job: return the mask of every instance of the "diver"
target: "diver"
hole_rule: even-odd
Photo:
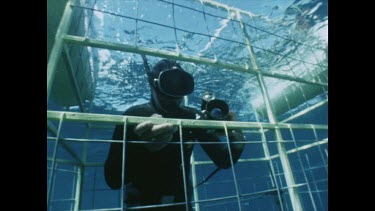
[[[193,189],[190,179],[190,158],[195,144],[184,144],[183,150],[184,160],[181,155],[180,136],[178,127],[168,123],[154,124],[149,120],[136,125],[126,126],[126,141],[146,141],[150,143],[126,143],[125,150],[125,165],[124,180],[125,195],[124,202],[127,207],[150,205],[156,205],[172,203],[181,203],[176,205],[144,209],[153,211],[160,210],[193,210],[190,203],[186,206],[185,201],[190,202]],[[155,64],[151,71],[148,67],[147,61],[143,56],[146,71],[151,90],[151,100],[147,103],[131,107],[125,111],[123,115],[132,116],[189,119],[205,119],[205,115],[196,109],[180,105],[184,97],[194,91],[194,78],[184,70],[175,60],[163,59]],[[120,189],[122,184],[123,143],[111,143],[109,153],[105,165],[105,180],[111,189]],[[219,169],[226,169],[231,167],[228,144],[201,144],[203,149]],[[221,142],[213,130],[191,128],[182,128],[182,141],[215,142]],[[245,140],[241,130],[228,130],[233,163],[237,162],[245,146],[245,143],[235,143]],[[123,140],[123,125],[117,125],[113,134],[113,140]],[[228,120],[235,120],[234,112],[229,112]]]

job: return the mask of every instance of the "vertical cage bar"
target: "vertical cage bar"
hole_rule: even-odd
[[[121,178],[122,176],[121,185],[121,203],[120,201],[121,206],[121,210],[124,210],[127,208],[124,209],[124,202],[125,190],[124,186],[125,178],[125,160],[126,156],[125,152],[126,148],[126,142],[127,122],[127,117],[124,117],[124,121],[123,138],[123,147],[122,164],[122,173]]]
[[[326,148],[325,151],[327,158],[328,160],[328,152]]]
[[[295,182],[291,167],[287,156],[286,151],[282,142],[282,138],[280,130],[276,126],[275,131],[276,136],[278,153],[280,154],[280,158],[282,165],[283,170],[284,170],[289,193],[292,205],[294,210],[297,211],[303,210],[298,192],[295,188]],[[277,124],[277,122],[271,103],[265,83],[261,72],[259,72],[257,63],[252,48],[250,41],[249,36],[246,31],[245,25],[243,24],[241,15],[239,11],[237,11],[237,18],[240,24],[250,57],[251,62],[255,71],[257,71],[257,77],[260,87],[261,91],[267,110],[267,112],[270,123]]]
[[[72,10],[71,6],[72,0],[69,0],[67,3],[62,17],[58,28],[57,29],[54,44],[50,54],[49,60],[47,66],[47,100],[48,102],[53,81],[56,71],[57,66],[60,59],[63,48],[64,42],[62,37],[67,33],[70,24],[72,19]]]
[[[80,209],[81,199],[80,201],[81,197],[82,180],[82,168],[83,167],[79,166],[77,168],[77,176],[76,187],[75,196],[74,201],[75,199],[74,211],[78,211]]]
[[[192,177],[193,187],[196,187],[197,185],[196,171],[195,164],[196,166],[195,161],[194,153],[193,151],[191,158],[191,163]],[[194,201],[198,201],[199,199],[199,194],[197,188],[195,188],[193,189],[194,195]],[[195,211],[200,211],[200,203],[195,203]]]
[[[186,178],[185,163],[184,152],[182,128],[181,120],[178,121],[179,128],[180,142],[181,156],[183,176],[184,189],[185,199],[185,204],[186,210],[189,210],[190,196],[188,195],[187,188],[189,188],[186,182]]]
[[[134,46],[137,46],[137,42],[138,26],[138,22],[139,18],[138,15],[139,11],[138,13],[139,9],[139,0],[134,1],[136,2],[136,12],[135,27],[135,32],[134,37],[135,35],[134,40]]]
[[[325,159],[324,158],[323,154],[320,143],[317,147],[318,147],[318,150],[321,157],[322,161],[324,165],[325,170],[328,176],[328,165]],[[311,125],[311,127],[313,130],[316,142],[319,142],[315,127],[314,125]]]
[[[61,146],[75,159],[76,159],[77,162],[83,165],[84,161],[81,159],[79,157],[74,151],[71,147],[64,142],[60,142]],[[51,132],[56,136],[57,134],[57,130],[52,123],[48,120],[47,121],[47,129]]]
[[[54,186],[56,179],[55,175],[54,177],[53,175],[51,183],[53,184],[51,188],[51,197],[50,195],[51,200],[49,201],[53,201],[52,200],[54,197],[55,190],[54,192],[55,188],[55,184]],[[57,170],[57,167],[56,168]]]
[[[61,130],[62,125],[65,115],[65,113],[61,113],[60,118],[59,124],[57,132],[55,145],[54,147],[53,158],[52,162],[51,167],[50,179],[49,180],[50,182],[48,186],[47,193],[47,209],[48,211],[48,206],[50,203],[52,190],[52,186],[54,186],[54,180],[56,164],[56,159],[57,151],[59,143]]]
[[[289,68],[289,70],[292,74],[294,77],[298,77],[292,67],[288,58],[288,57],[283,55],[283,57],[285,60]],[[305,93],[302,87],[301,83],[294,83],[297,84],[298,89],[301,91],[303,99],[304,99],[304,102],[307,102],[308,101],[306,97]],[[304,65],[305,67],[305,63],[304,62],[300,62]],[[290,107],[289,105],[289,109],[290,111]],[[287,99],[286,95],[285,98]],[[310,73],[309,73],[310,75],[312,74]],[[289,101],[288,102],[289,104]]]
[[[214,60],[217,61],[217,55],[215,50],[214,43],[212,38],[213,38],[208,27],[206,15],[205,9],[205,5],[201,0],[202,7],[202,11],[203,15],[206,25],[207,32],[209,36],[209,42],[211,47],[212,45],[212,51],[214,56]],[[229,14],[229,11],[228,12]]]
[[[293,209],[294,210],[296,211],[303,210],[300,199],[299,194],[295,186],[295,182],[292,170],[289,161],[286,151],[282,142],[282,139],[280,130],[275,128],[275,131],[277,139],[277,147],[280,157],[281,162],[285,177],[288,188],[288,190],[290,197]]]
[[[196,166],[195,162],[194,151],[193,151],[190,159],[191,167],[192,177],[193,187],[196,187],[197,183],[196,170],[195,166]],[[194,200],[195,202],[199,200],[199,194],[197,188],[193,188],[194,198]],[[189,102],[188,101],[188,96],[184,96],[184,105],[187,106],[188,106]],[[199,203],[195,203],[195,211],[200,211],[200,203],[198,202]]]
[[[87,37],[90,30],[90,28],[94,14],[94,10],[92,10],[91,15],[91,16],[87,25],[87,29],[85,33],[84,37]],[[94,9],[96,4],[97,4],[97,0],[95,0],[95,1],[92,8]]]
[[[70,198],[73,199],[74,203],[71,204],[70,209],[70,210],[74,210],[74,208],[75,204],[76,204],[74,200],[77,188],[76,189],[77,183],[77,166],[74,166],[73,171],[74,172],[73,177],[72,188],[72,192]]]
[[[322,68],[324,67],[328,68],[328,67],[321,63],[324,63],[319,59],[318,58],[315,53],[315,51],[314,51],[312,46],[308,45],[307,44],[307,48],[311,51],[315,58],[318,64],[317,65],[322,71],[326,71]],[[326,80],[328,81],[328,75],[324,74],[326,75],[324,75]],[[322,87],[325,92],[327,92],[327,91],[326,87]],[[319,75],[318,80],[320,82],[322,81]],[[328,46],[327,47],[328,49]],[[327,71],[328,73],[328,70]]]
[[[92,208],[95,209],[95,194],[96,190],[95,192],[96,180],[96,175],[97,169],[96,167],[92,167],[94,168],[93,185],[92,192],[93,192],[92,201]]]
[[[68,64],[67,72],[70,80],[71,80],[72,87],[81,112],[85,112],[85,110],[79,87],[74,73],[76,72],[75,69],[74,65],[73,67],[73,63],[71,60],[69,51],[67,46],[64,46],[63,55],[65,57]]]
[[[312,171],[311,165],[310,164],[309,159],[307,154],[305,154],[306,159],[307,163],[308,170],[311,174],[312,180],[313,185],[314,183],[315,190],[316,190],[319,202],[322,208],[324,207],[321,199],[320,194],[318,191],[318,186],[317,188],[315,177]]]
[[[280,188],[276,180],[277,180],[274,167],[272,163],[272,159],[270,158],[270,154],[268,146],[266,142],[266,135],[265,137],[263,126],[259,122],[258,116],[255,117],[257,117],[257,121],[259,125],[259,127],[261,134],[263,148],[266,159],[269,161],[270,172],[271,174],[271,182],[276,186],[278,198],[280,203],[280,207],[281,211],[285,211],[284,210],[283,202],[281,197]]]
[[[314,197],[313,197],[310,185],[305,171],[304,168],[298,147],[296,142],[292,128],[289,125],[289,128],[295,147],[298,158],[299,163],[301,167],[301,170],[304,176],[304,178],[306,182],[308,189],[309,194],[313,207],[314,211],[318,210],[317,209],[315,203]]]
[[[226,122],[223,122],[223,124],[227,141],[228,148],[229,154],[231,165],[233,167],[231,167],[234,180],[235,187],[237,198],[239,209],[241,211],[242,211],[241,200],[241,195],[239,191],[237,180],[236,174],[234,168],[233,158],[231,150],[230,142],[229,140],[228,131],[227,127]]]
[[[175,38],[176,44],[176,51],[177,55],[180,55],[179,44],[178,46],[177,32],[176,28],[175,15],[175,5],[174,0],[173,1],[172,6],[172,10],[173,24],[174,28],[173,26]]]
[[[78,190],[76,194],[76,203],[75,210],[77,210],[78,211],[81,207],[81,203],[82,203],[81,199],[83,195],[82,188],[83,185],[85,180],[84,181],[84,177],[86,169],[85,164],[86,166],[88,151],[88,142],[84,142],[83,145],[81,163],[82,165],[77,168],[79,168],[79,172],[77,180],[78,180],[79,184],[77,184]],[[86,123],[85,126],[85,137],[87,140],[89,135],[90,129],[90,123]]]

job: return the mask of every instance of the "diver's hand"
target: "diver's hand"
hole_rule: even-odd
[[[234,111],[230,111],[228,112],[229,120],[230,121],[236,121],[237,117],[236,113],[232,112]]]
[[[150,141],[163,142],[170,142],[172,139],[173,135],[178,129],[178,127],[173,125],[169,123],[157,124],[155,124],[150,121],[146,121],[139,124],[133,129],[134,133],[138,135],[141,139],[142,140]],[[148,144],[144,144],[145,148],[153,152],[158,151],[162,149],[168,145],[166,144],[150,144],[146,143]],[[162,116],[158,114],[154,114],[150,117],[162,118]]]

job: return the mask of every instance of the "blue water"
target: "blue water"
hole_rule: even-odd
[[[187,0],[145,1],[123,1],[89,0],[83,6],[96,9],[87,30],[87,36],[94,39],[173,51],[176,51],[176,38],[181,53],[236,64],[250,64],[247,50],[240,44],[226,41],[242,42],[241,28],[238,23],[229,19],[230,15],[225,11],[209,7],[203,7],[199,2]],[[257,32],[257,36],[250,36],[259,65],[265,71],[278,71],[285,74],[303,76],[305,71],[314,71],[314,64],[326,64],[326,54],[328,42],[325,32],[327,28],[327,1],[297,1],[284,0],[264,1],[217,0],[220,2],[253,13],[254,18],[243,17],[245,23],[249,24],[248,31],[251,35]],[[96,81],[95,97],[92,105],[84,103],[85,108],[92,113],[111,114],[121,114],[130,106],[149,101],[150,93],[140,56],[134,54],[90,48],[92,59],[91,63]],[[182,66],[195,77],[196,89],[188,98],[189,107],[200,108],[201,98],[205,91],[214,91],[217,98],[225,100],[238,116],[238,121],[257,122],[253,107],[254,101],[262,99],[257,81],[253,75],[185,62]],[[309,185],[299,187],[302,203],[304,210],[314,210],[314,205],[310,202],[313,196],[316,210],[327,210],[327,174],[326,165],[328,158],[326,152],[327,144],[290,154],[290,160],[297,184],[306,183],[306,176]],[[274,191],[267,194],[245,195],[252,193],[274,189],[270,176],[268,161],[238,162],[234,168],[237,178],[240,193],[245,194],[242,203],[243,210],[279,210],[277,196]],[[120,206],[120,192],[109,189],[104,180],[102,167],[86,167],[83,179],[81,209],[106,208]],[[73,204],[71,200],[58,200],[73,198],[75,175],[68,171],[78,171],[70,165],[57,164],[57,169],[63,169],[56,174],[52,210],[70,210]],[[233,180],[232,169],[220,171],[206,183],[197,189],[201,200],[236,195],[236,190]],[[284,144],[287,151],[328,137],[327,130],[281,130],[282,138],[290,142]],[[328,109],[326,104],[289,123],[328,124]],[[258,158],[264,157],[262,145],[254,142],[263,140],[259,134],[246,131],[246,139],[253,143],[247,145],[241,159]],[[87,163],[102,163],[108,154],[109,143],[88,143],[87,148]],[[87,135],[84,123],[65,123],[62,128],[62,137],[71,138],[83,138]],[[229,199],[219,202],[206,202],[201,205],[201,210],[238,210],[237,199]],[[114,125],[108,124],[105,129],[91,129],[87,136],[92,139],[110,139]],[[327,98],[326,92],[288,113],[280,115],[280,119],[286,118],[311,105]],[[275,158],[272,164],[276,172],[276,183],[282,187],[286,186],[280,160]],[[215,165],[198,165],[196,171],[198,183],[215,169]],[[274,133],[267,131],[266,136],[271,156],[278,154]],[[283,85],[282,80],[268,80],[267,84],[270,94],[276,94]],[[52,101],[48,103],[48,110],[66,110],[80,112],[78,106],[66,108]],[[68,142],[80,158],[84,155],[84,143]],[[210,160],[197,144],[194,151],[195,159],[199,161]],[[59,147],[57,159],[76,160],[64,149]],[[292,210],[288,195],[286,191],[282,192],[284,210]],[[146,21],[154,21],[170,27],[175,26],[188,31],[175,31],[170,28],[151,24]],[[210,39],[203,34],[213,35],[218,32],[225,40],[215,39],[210,45]],[[301,67],[291,61],[294,58],[310,61]],[[54,141],[48,140],[48,156],[52,157]],[[149,63],[153,64],[161,58],[149,56]],[[263,29],[280,37],[263,32],[258,29]],[[205,18],[201,13],[202,8],[207,14]],[[261,118],[261,122],[269,122],[267,118]],[[123,17],[113,17],[112,12]],[[293,74],[287,70],[290,68],[294,70]],[[308,194],[309,189],[313,192],[312,196]],[[289,42],[288,38],[299,42]],[[305,47],[306,43],[315,47]],[[146,22],[136,21],[132,17]],[[257,30],[249,26],[258,26]],[[47,131],[48,137],[53,135]],[[283,54],[283,57],[273,51]],[[261,49],[273,49],[268,51]]]

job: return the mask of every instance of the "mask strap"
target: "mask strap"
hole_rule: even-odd
[[[153,77],[150,70],[147,60],[146,56],[142,54],[141,54],[143,61],[146,72],[148,79],[149,84],[153,87],[154,87],[152,79],[153,79]]]

